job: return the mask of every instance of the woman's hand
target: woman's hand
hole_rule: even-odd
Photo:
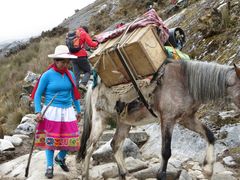
[[[38,113],[36,114],[37,118],[36,116],[36,121],[39,122],[43,120],[42,114],[40,113]]]
[[[78,113],[76,116],[78,122],[82,121],[81,120],[81,113]]]

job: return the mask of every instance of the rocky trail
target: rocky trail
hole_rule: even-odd
[[[130,133],[129,139],[126,139],[124,143],[124,153],[127,158],[125,161],[129,172],[128,179],[145,179],[154,178],[160,165],[160,151],[161,145],[160,141],[161,137],[158,124],[152,124],[143,127],[133,128]],[[174,130],[172,146],[172,154],[168,167],[168,172],[170,172],[168,179],[176,179],[187,180],[201,179],[203,180],[208,179],[203,172],[201,163],[202,163],[205,153],[206,143],[199,135],[188,130],[178,125]],[[240,124],[223,126],[215,135],[219,137],[215,145],[216,151],[216,162],[214,165],[214,172],[212,178],[214,180],[224,179],[225,180],[236,180],[240,178],[240,175],[238,171],[240,165],[239,161],[240,155],[239,151],[240,137],[234,132],[239,132],[240,128]],[[90,179],[118,179],[118,172],[116,164],[113,160],[112,151],[110,145],[110,141],[114,133],[114,130],[109,130],[104,132],[99,143],[98,149],[93,154],[90,169]],[[22,145],[15,147],[15,151],[6,149],[3,151],[14,155],[6,159],[0,166],[0,175],[1,179],[25,179],[24,175],[32,139],[26,135],[22,135],[23,141]],[[54,171],[54,179],[70,180],[71,179],[82,179],[82,163],[77,163],[75,159],[75,154],[69,154],[66,162],[70,169],[69,173],[63,172],[59,166],[55,164]],[[30,167],[28,179],[45,179],[44,175],[46,166],[45,157],[45,151],[34,150]],[[31,128],[17,129],[16,132],[21,130],[22,134],[27,134]],[[30,125],[31,120],[28,115],[29,120],[23,123],[25,128]],[[233,148],[238,153],[230,153]],[[27,154],[23,155],[22,156],[23,152]]]

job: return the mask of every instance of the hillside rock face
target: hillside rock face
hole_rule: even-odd
[[[239,35],[240,27],[239,19],[240,15],[240,5],[239,1],[235,0],[230,1],[226,0],[221,1],[213,0],[189,0],[187,6],[175,6],[168,1],[161,2],[159,1],[139,1],[135,0],[131,1],[121,0],[116,0],[112,1],[108,0],[97,0],[92,4],[78,11],[72,16],[65,19],[59,26],[62,26],[71,30],[81,25],[88,25],[92,35],[95,34],[114,28],[117,23],[124,22],[130,22],[145,12],[151,3],[155,9],[163,20],[165,20],[166,24],[169,28],[180,27],[184,30],[186,37],[186,43],[182,51],[189,54],[192,59],[212,61],[216,61],[220,63],[233,62],[237,62],[240,54],[239,49],[240,39]]]
[[[67,17],[59,26],[65,27],[70,29],[68,30],[72,30],[80,26],[89,26],[90,20],[90,19],[92,16],[97,14],[102,5],[103,5],[107,3],[107,0],[106,1],[102,1],[98,0],[93,3],[78,11],[72,16],[71,17]]]
[[[21,40],[23,41],[18,41],[8,42],[0,44],[0,58],[3,57],[7,57],[11,55],[12,54],[16,53],[21,50],[25,49],[27,47],[28,41],[26,40]]]

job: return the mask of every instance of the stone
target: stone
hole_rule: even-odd
[[[216,174],[218,174],[222,172],[226,171],[225,167],[223,166],[224,165],[219,162],[215,162],[217,163],[214,163],[213,169],[213,173]]]
[[[115,132],[115,130],[106,130],[106,132],[105,130],[100,138],[100,141],[106,142],[111,140],[112,139]]]
[[[32,123],[27,122],[23,124],[19,124],[15,130],[14,132],[17,133],[28,135],[33,133],[35,129],[35,125]]]
[[[227,137],[222,140],[228,148],[231,148],[238,147],[240,142],[240,137],[238,133],[235,132],[240,132],[240,123],[236,123],[238,124],[228,125],[223,126],[220,130],[220,133],[225,132],[227,132]]]
[[[221,120],[226,120],[224,119],[230,118],[239,117],[239,115],[240,115],[238,111],[230,110],[232,111],[225,111],[219,112],[219,117],[220,115]]]
[[[14,136],[16,137],[10,136],[6,136],[5,134],[4,139],[10,141],[16,148],[16,146],[20,146],[22,143],[23,142],[21,138]]]
[[[112,170],[112,174],[108,174],[109,177],[115,176],[113,175],[117,172],[114,171],[117,171],[117,164],[112,162],[111,163],[101,164],[103,165],[93,166],[89,171],[89,175],[90,179],[103,179],[102,174],[105,174],[103,173],[110,170],[110,169]]]
[[[170,158],[168,163],[173,166],[173,167],[177,169],[181,169],[182,165],[182,161],[178,159],[174,158]]]
[[[27,135],[21,134],[15,134],[11,137],[17,137],[22,139],[22,140],[31,138]]]
[[[34,132],[35,128],[37,124],[36,120],[35,122],[36,115],[34,114],[29,114],[25,115],[22,119],[21,122],[17,127],[14,132],[14,133],[19,134],[23,134],[28,135]]]
[[[101,162],[109,162],[114,160],[113,155],[112,149],[110,145],[111,140],[109,141],[94,152],[92,156],[94,161]],[[127,140],[126,138],[123,145],[123,149],[124,157],[128,157],[131,156],[135,158],[141,157],[140,156],[139,149],[136,144],[131,141],[131,140],[127,138]]]
[[[151,158],[149,161],[151,164],[160,163],[160,159],[155,157]]]
[[[21,107],[25,109],[29,109],[29,107],[30,109],[31,99],[29,95],[30,94],[26,94],[24,93],[20,95],[20,103],[19,103]]]
[[[206,142],[200,135],[178,125],[176,125],[173,131],[172,140],[172,154],[171,158],[179,159],[182,163],[183,162],[189,159],[193,159],[197,161],[203,161],[206,150]],[[150,136],[147,142],[142,146],[140,150],[144,158],[145,157],[146,158],[154,156],[161,156],[161,137],[160,128],[158,124],[154,124],[150,125],[147,125],[145,129],[147,134]]]
[[[132,174],[133,176],[134,177],[141,180],[144,180],[148,178],[156,178],[156,176],[158,172],[161,165],[160,163],[156,163],[156,164],[150,166],[146,169],[144,169],[140,171],[136,172]],[[167,179],[171,180],[173,179],[177,179],[180,175],[181,171],[173,166],[172,164],[168,164],[167,171]]]
[[[228,156],[224,158],[223,159],[224,164],[230,167],[235,167],[233,166],[237,165],[232,156]]]
[[[156,164],[153,165],[153,166],[143,170],[139,171],[135,173],[133,173],[133,176],[138,179],[143,179],[152,178],[156,178],[157,173],[160,167],[160,163]]]
[[[0,152],[4,151],[8,151],[16,149],[15,148],[11,142],[11,141],[3,139],[0,139]]]
[[[129,138],[136,144],[139,145],[140,143],[140,145],[144,143],[148,140],[149,136],[148,135],[145,131],[135,130],[131,130],[129,134]]]
[[[197,170],[192,170],[191,168],[188,172],[190,176],[197,178],[200,178],[198,177],[203,178],[204,178],[204,177],[201,171]]]
[[[38,75],[30,71],[28,71],[27,74],[24,79],[25,82],[32,83],[37,79],[39,79],[37,78],[41,75]]]
[[[130,158],[126,158],[125,163],[127,169],[129,173],[131,173],[139,171],[143,169],[146,169],[148,167],[146,163],[140,160],[132,158],[133,157],[128,157]],[[106,179],[116,177],[118,176],[118,170],[117,166],[111,169],[107,170],[106,171],[102,173],[103,178]]]
[[[195,165],[191,168],[194,170],[202,171],[201,170],[203,169],[198,165],[200,164],[193,164]]]
[[[8,151],[7,149],[6,151],[0,152],[0,160],[1,162],[4,161],[13,159],[16,155],[15,151],[11,150]]]
[[[139,130],[130,130],[128,138],[129,137],[135,144],[139,145],[137,144],[142,144],[147,141],[149,136],[148,136],[146,132],[138,129]],[[112,139],[115,132],[115,130],[106,130],[108,131],[104,131],[102,137],[101,135],[100,141],[105,141],[105,142],[110,140]]]
[[[24,175],[25,175],[25,170],[29,155],[27,154],[7,162],[0,165],[0,175],[1,179],[14,179],[22,180],[26,179]],[[47,179],[45,178],[46,162],[45,151],[33,151],[31,162],[29,170],[28,180],[43,180]],[[57,165],[54,166],[54,176],[53,180],[55,180],[77,179],[79,175],[76,168],[75,157],[74,155],[68,155],[66,159],[66,163],[68,166],[70,170],[70,172],[65,172]]]
[[[22,124],[29,121],[33,122],[34,120],[35,118],[36,120],[36,115],[34,114],[29,114],[25,115],[22,119],[20,123]]]
[[[190,176],[186,170],[182,170],[180,175],[179,180],[192,180],[191,176]]]
[[[210,179],[213,180],[236,180],[238,179],[230,175],[217,174],[213,174],[212,178]]]

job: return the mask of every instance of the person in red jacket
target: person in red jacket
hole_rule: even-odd
[[[72,55],[74,55],[78,57],[77,59],[72,60],[72,62],[74,74],[76,78],[77,87],[85,91],[87,90],[86,86],[89,80],[91,73],[91,66],[88,60],[88,55],[86,51],[85,44],[90,47],[92,47],[94,48],[98,46],[98,42],[92,40],[89,34],[88,33],[88,29],[86,26],[83,26],[78,28],[79,32],[80,30],[80,45],[83,45],[83,48],[79,51],[75,53],[72,53]],[[81,71],[82,72],[84,73],[84,75],[79,85]]]

